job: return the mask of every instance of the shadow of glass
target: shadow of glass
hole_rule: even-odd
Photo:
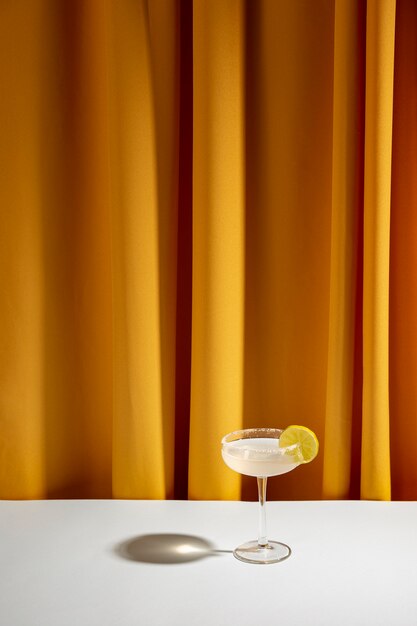
[[[214,556],[229,552],[224,550],[216,550],[211,543],[204,539],[196,536],[177,534],[149,534],[132,538],[117,545],[114,552],[120,557],[128,560],[145,563],[168,564],[176,564],[189,562],[199,560],[210,556]]]

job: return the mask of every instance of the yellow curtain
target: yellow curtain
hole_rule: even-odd
[[[17,0],[0,5],[0,348],[0,498],[85,497],[230,499],[255,498],[256,482],[233,474],[220,459],[220,438],[229,431],[244,427],[305,424],[317,432],[321,445],[319,457],[312,464],[270,482],[270,499],[364,498],[369,499],[415,499],[417,495],[417,325],[416,111],[417,89],[417,9],[413,0],[90,0]]]

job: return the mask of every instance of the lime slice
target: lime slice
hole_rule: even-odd
[[[317,456],[319,448],[319,443],[315,433],[306,427],[297,425],[291,425],[283,431],[279,439],[279,447],[287,447],[295,444],[299,444],[299,449],[303,459],[302,463],[309,463]]]

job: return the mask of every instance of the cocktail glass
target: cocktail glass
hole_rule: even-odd
[[[222,440],[222,457],[227,466],[236,472],[257,478],[259,501],[259,525],[258,540],[245,543],[236,548],[233,553],[236,558],[247,563],[264,564],[271,564],[284,560],[290,556],[291,550],[289,546],[280,542],[268,540],[266,526],[266,498],[267,478],[286,473],[296,468],[303,460],[300,448],[298,443],[285,447],[279,447],[279,438],[284,430],[271,428],[254,428],[235,431],[226,435]]]

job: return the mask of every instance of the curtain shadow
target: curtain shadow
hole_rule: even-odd
[[[180,52],[180,109],[179,120],[180,132],[179,136],[178,207],[177,274],[176,339],[175,374],[175,430],[174,495],[175,499],[188,499],[188,468],[189,446],[191,379],[191,340],[192,266],[192,189],[193,113],[192,16],[192,0],[180,0],[180,31],[181,35]]]

